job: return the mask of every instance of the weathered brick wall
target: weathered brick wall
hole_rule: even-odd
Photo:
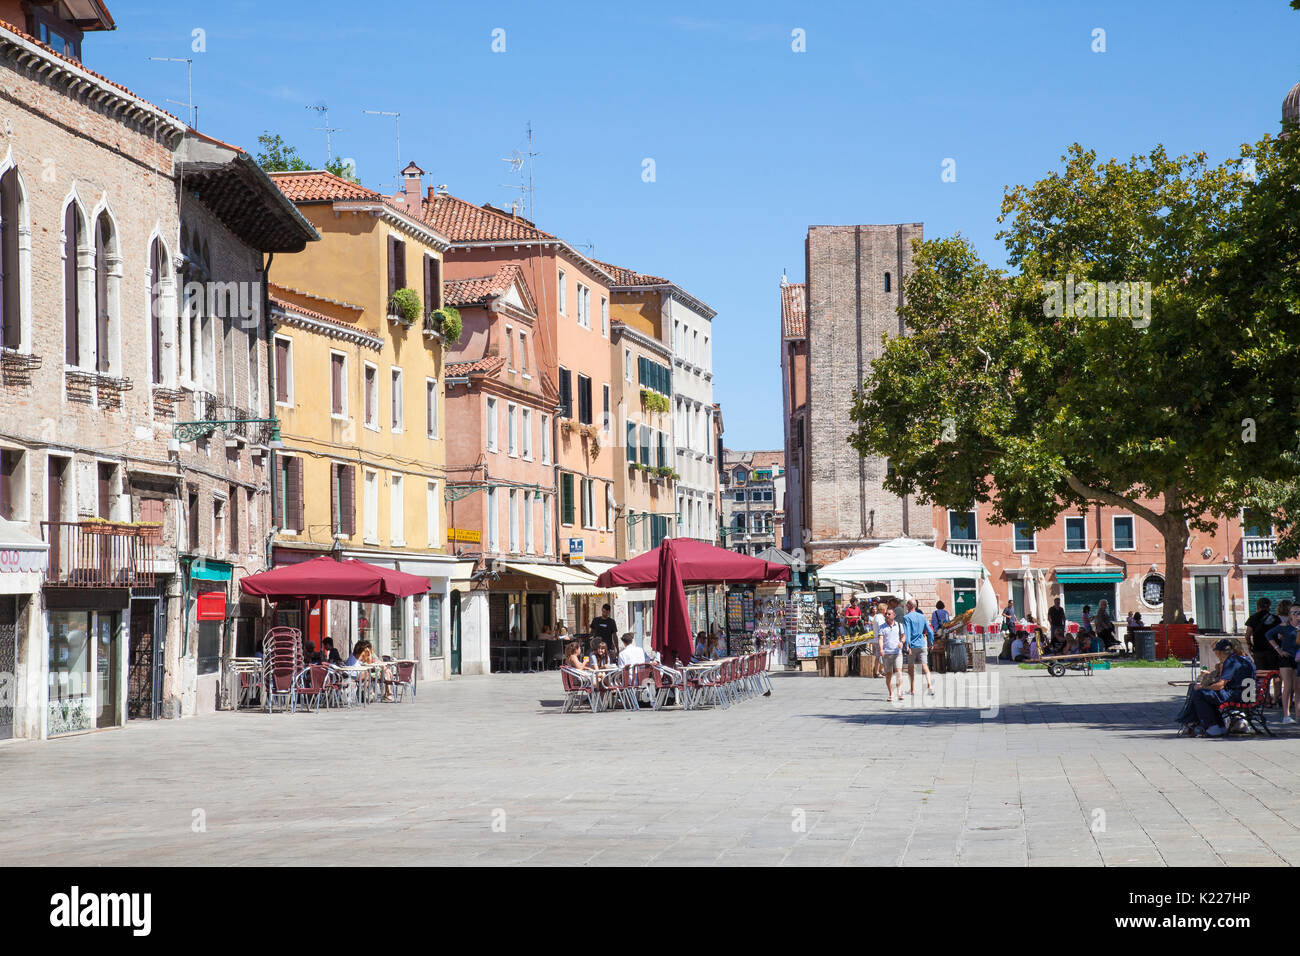
[[[921,223],[897,225],[811,226],[806,243],[808,292],[809,392],[808,415],[808,474],[804,497],[807,508],[805,549],[814,562],[830,562],[869,544],[907,534],[914,537],[933,536],[930,508],[912,500],[906,504],[881,487],[887,468],[885,458],[861,458],[846,441],[853,428],[849,417],[854,391],[868,373],[872,359],[880,353],[882,334],[898,335],[902,279],[912,268],[911,240],[923,237]],[[891,276],[887,292],[884,274]]]

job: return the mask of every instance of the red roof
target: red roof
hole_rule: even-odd
[[[315,202],[356,199],[387,199],[379,193],[323,170],[273,172],[269,175],[292,202]]]
[[[648,286],[672,284],[669,279],[651,275],[638,273],[620,266],[598,260],[592,260],[614,278],[616,286]]]
[[[523,273],[519,265],[511,263],[502,265],[494,274],[485,276],[448,280],[444,282],[444,302],[454,306],[464,306],[481,303],[489,298],[503,294],[517,281],[523,282]]]
[[[803,338],[806,334],[806,283],[786,283],[781,286],[781,309],[783,338]]]
[[[473,374],[480,374],[493,375],[504,366],[505,358],[498,355],[496,356],[488,356],[471,362],[447,363],[444,368],[444,375],[452,377],[461,377]]]
[[[556,241],[557,237],[539,229],[526,219],[486,205],[478,206],[450,195],[435,194],[422,199],[422,218],[453,242],[470,242],[500,240],[541,240]]]

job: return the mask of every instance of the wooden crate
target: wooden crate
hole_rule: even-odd
[[[972,646],[969,650],[970,661],[969,670],[976,672],[986,672],[986,652],[983,647],[976,647]]]
[[[849,673],[849,657],[845,654],[833,656],[833,672],[835,677],[847,677]]]

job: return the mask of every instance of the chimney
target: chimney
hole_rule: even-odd
[[[402,172],[404,179],[403,197],[408,213],[418,217],[421,212],[421,190],[423,171],[412,161]]]

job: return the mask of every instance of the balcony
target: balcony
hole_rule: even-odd
[[[979,540],[971,539],[950,539],[946,543],[946,549],[948,553],[960,558],[981,562],[981,546]]]
[[[1274,561],[1274,552],[1275,536],[1243,536],[1243,560],[1248,561]]]
[[[75,522],[41,522],[43,539],[50,545],[45,585],[86,588],[121,587],[152,587],[156,586],[155,549],[161,541],[161,527],[157,525],[135,525],[101,521],[79,521]]]

